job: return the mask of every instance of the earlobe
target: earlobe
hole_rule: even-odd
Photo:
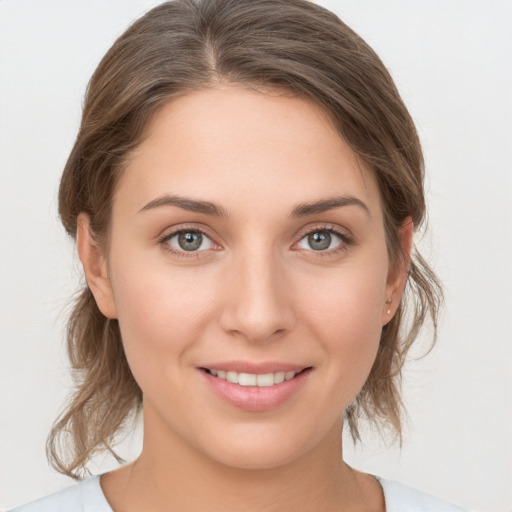
[[[117,318],[117,313],[115,305],[112,287],[109,278],[107,270],[107,261],[104,250],[94,238],[90,225],[90,219],[87,214],[83,213],[78,215],[77,224],[77,249],[84,271],[87,283],[101,312],[108,318],[112,319]]]
[[[397,264],[393,265],[389,272],[386,287],[386,295],[385,302],[383,306],[382,321],[383,325],[387,324],[393,317],[399,305],[401,297],[405,288],[407,281],[413,246],[414,225],[411,217],[407,217],[402,224],[398,233],[402,251],[402,255]]]

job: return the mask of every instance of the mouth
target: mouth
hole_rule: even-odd
[[[291,364],[274,362],[264,362],[230,361],[209,366],[198,366],[197,368],[204,377],[207,385],[215,394],[230,405],[242,410],[253,412],[260,412],[273,410],[291,401],[295,397],[299,396],[300,391],[305,388],[310,380],[308,377],[312,372],[314,368]]]
[[[297,371],[282,371],[260,374],[256,374],[232,371],[228,371],[211,368],[199,368],[204,372],[216,378],[235,384],[246,387],[272,387],[293,379],[303,373],[312,369],[312,367],[307,367]]]

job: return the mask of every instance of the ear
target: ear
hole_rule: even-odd
[[[87,283],[101,312],[108,318],[112,319],[117,318],[117,311],[115,305],[112,287],[107,272],[107,260],[103,249],[95,239],[91,229],[89,216],[84,213],[80,213],[77,219],[77,248],[80,260],[83,266]]]
[[[398,231],[399,239],[402,249],[402,256],[398,262],[398,266],[391,264],[390,267],[386,284],[386,297],[382,313],[382,325],[386,324],[392,319],[398,308],[400,300],[406,285],[408,276],[413,244],[414,225],[411,217],[409,216],[404,221]]]

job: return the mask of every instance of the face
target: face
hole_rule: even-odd
[[[95,269],[90,266],[85,231],[79,235],[79,248],[89,284],[104,314],[118,318],[128,362],[144,396],[145,443],[149,437],[170,440],[213,460],[237,467],[276,467],[323,445],[335,429],[338,438],[341,415],[363,385],[375,360],[382,327],[389,319],[387,299],[399,297],[403,283],[390,273],[379,193],[375,178],[334,129],[318,106],[307,100],[226,87],[191,93],[164,106],[149,126],[148,135],[129,160],[114,197],[109,246]]]

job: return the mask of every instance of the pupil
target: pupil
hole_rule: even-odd
[[[181,232],[178,238],[178,241],[180,248],[186,251],[192,251],[196,250],[201,246],[202,240],[202,234],[197,232]]]
[[[331,233],[324,231],[320,232],[311,233],[308,237],[308,242],[311,248],[318,251],[327,249],[331,243]]]

